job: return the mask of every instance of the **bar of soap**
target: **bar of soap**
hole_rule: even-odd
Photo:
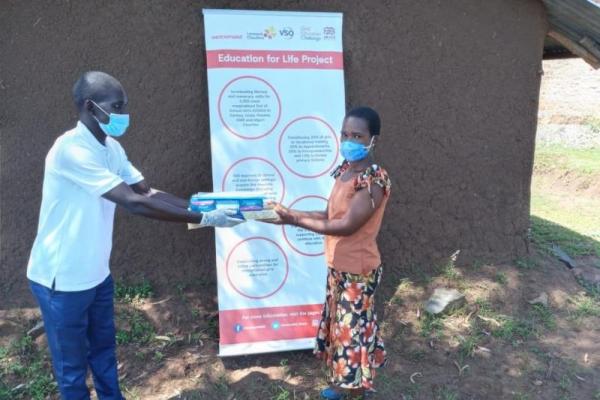
[[[262,209],[264,210],[248,211],[241,211],[241,212],[245,219],[250,220],[267,221],[271,221],[276,220],[280,217],[277,214],[274,209]]]

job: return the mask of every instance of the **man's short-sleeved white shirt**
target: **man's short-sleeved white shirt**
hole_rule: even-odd
[[[114,139],[106,137],[105,146],[99,142],[82,122],[78,122],[76,127],[60,136],[49,151],[45,163],[42,200],[37,235],[32,248],[27,270],[27,278],[49,288],[53,287],[59,291],[79,291],[93,288],[105,280],[109,274],[109,261],[112,244],[112,236],[115,204],[101,196],[123,182],[130,185],[140,182],[143,178],[142,174],[130,163],[122,146]]]

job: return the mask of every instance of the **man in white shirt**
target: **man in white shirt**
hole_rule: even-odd
[[[27,273],[32,291],[40,306],[48,339],[56,379],[63,399],[90,399],[85,381],[89,365],[99,399],[123,399],[119,388],[115,350],[115,333],[113,295],[114,289],[109,266],[115,205],[120,205],[132,213],[150,218],[176,222],[199,223],[203,226],[232,227],[244,221],[232,217],[233,213],[223,209],[200,214],[188,211],[188,201],[151,188],[145,181],[142,175],[129,161],[124,150],[115,138],[124,134],[129,124],[129,116],[127,112],[128,98],[121,84],[113,77],[102,72],[92,71],[83,74],[73,87],[73,97],[79,112],[79,120],[75,128],[63,134],[57,139],[46,157],[41,208],[37,235],[30,256]]]

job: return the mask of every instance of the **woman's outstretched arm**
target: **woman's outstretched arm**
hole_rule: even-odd
[[[376,185],[371,186],[371,196],[366,188],[359,190],[353,197],[350,202],[349,209],[341,219],[327,219],[326,214],[319,214],[319,218],[298,213],[294,210],[291,210],[281,207],[274,208],[280,217],[279,224],[288,224],[298,226],[314,232],[326,235],[339,236],[348,236],[353,234],[365,224],[381,204],[383,200],[384,194],[383,189]]]

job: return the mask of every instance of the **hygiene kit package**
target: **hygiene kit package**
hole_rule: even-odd
[[[232,191],[233,192],[197,193],[191,196],[189,210],[195,212],[207,212],[219,209],[230,209],[237,212],[233,217],[249,220],[277,220],[278,216],[274,209],[267,204],[266,196],[262,193],[256,192]],[[199,227],[199,224],[188,224],[190,229]]]

